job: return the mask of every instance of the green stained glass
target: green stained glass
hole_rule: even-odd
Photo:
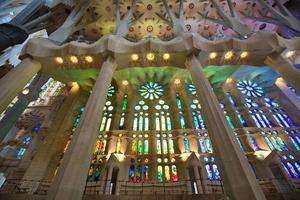
[[[142,140],[139,140],[138,143],[138,154],[140,154],[140,156],[143,152],[143,144]]]
[[[227,121],[230,126],[231,129],[234,129],[235,128],[233,123],[231,119],[227,113],[228,112],[224,111],[225,116]]]
[[[107,95],[109,97],[113,96],[113,95],[115,92],[115,87],[112,85],[110,85],[108,90]]]
[[[176,93],[176,102],[178,109],[182,110],[180,109],[182,109],[182,105],[180,97],[178,93]]]
[[[188,90],[192,95],[196,95],[197,92],[196,91],[195,85],[191,83],[188,83],[187,86]]]
[[[146,156],[149,152],[149,144],[148,140],[144,140],[144,153]]]
[[[124,98],[122,102],[122,111],[126,111],[127,105],[127,101],[128,101],[127,97],[127,93],[124,97]]]
[[[185,129],[185,122],[184,117],[182,112],[179,113],[180,123],[181,129]]]
[[[162,166],[159,165],[157,168],[157,178],[158,182],[163,182],[163,171]]]

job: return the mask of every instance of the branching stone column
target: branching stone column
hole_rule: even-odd
[[[267,57],[265,61],[265,63],[271,67],[279,73],[284,79],[286,81],[292,85],[296,90],[296,91],[300,91],[300,70],[299,70],[295,67],[294,67],[292,63],[286,59],[279,53],[275,53],[268,56]]]
[[[239,147],[221,109],[218,100],[205,76],[200,63],[194,55],[186,61],[186,65],[190,72],[197,91],[199,95],[199,99],[204,115],[204,120],[207,125],[210,138],[213,145],[217,163],[220,169],[226,192],[230,199],[235,200],[265,200],[265,197],[245,157],[239,148]]]
[[[114,72],[116,68],[116,62],[109,57],[103,64],[93,89],[86,106],[79,125],[74,135],[70,145],[66,153],[65,154],[60,167],[48,194],[47,199],[55,200],[81,200],[84,192],[88,172],[95,144],[103,110],[107,96],[107,92]]]
[[[29,58],[25,58],[21,63],[11,70],[1,79],[0,80],[0,113],[2,113],[13,99],[14,98],[21,92],[24,87],[41,68],[41,64],[40,63]]]

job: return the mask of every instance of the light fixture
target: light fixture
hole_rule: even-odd
[[[139,58],[138,54],[132,54],[131,57],[132,62],[133,61],[137,61]]]
[[[55,60],[58,64],[63,64],[64,61],[62,57],[56,57]]]
[[[92,63],[93,61],[93,57],[91,56],[86,56],[85,59],[88,63]]]
[[[179,79],[175,79],[174,82],[177,86],[178,85],[181,83],[181,80]]]
[[[217,53],[215,52],[211,52],[209,55],[210,60],[211,59],[215,59],[217,57]]]
[[[146,56],[149,61],[153,61],[155,59],[155,55],[152,53],[148,53]]]
[[[226,84],[227,82],[228,84],[233,82],[233,79],[231,78],[227,78],[226,80]]]
[[[77,62],[78,64],[78,58],[75,56],[71,56],[70,58],[71,62],[76,64]]]
[[[225,59],[228,60],[232,58],[233,56],[233,52],[231,51],[227,51],[224,56]]]
[[[250,54],[246,51],[244,51],[240,54],[240,58],[244,59],[245,58]]]
[[[170,54],[168,53],[164,53],[163,56],[164,61],[165,60],[169,60],[170,58]]]
[[[123,80],[122,83],[122,85],[126,86],[130,83],[126,80]]]
[[[295,55],[295,51],[289,51],[286,53],[286,57],[289,58],[290,58]]]
[[[23,95],[27,95],[28,94],[30,90],[27,88],[25,88],[22,92]]]

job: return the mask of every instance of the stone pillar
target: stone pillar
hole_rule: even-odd
[[[288,82],[297,90],[295,91],[300,91],[300,70],[293,66],[293,64],[282,56],[282,55],[278,53],[274,53],[266,57],[265,63],[271,67],[275,70]]]
[[[81,200],[84,191],[88,172],[93,153],[98,131],[101,121],[101,117],[107,96],[107,92],[114,72],[116,68],[116,62],[109,57],[103,64],[93,89],[81,118],[80,123],[73,137],[70,145],[64,156],[60,167],[48,194],[47,199],[50,200],[58,200],[62,199],[67,200]]]
[[[294,106],[296,106],[297,109],[300,110],[300,100],[297,96],[297,94],[292,91],[288,88],[287,84],[283,78],[278,78],[275,82],[276,85],[282,92],[290,101]]]
[[[0,80],[0,113],[2,113],[7,107],[12,100],[21,92],[24,87],[41,68],[41,64],[40,63],[29,58],[26,58],[18,65],[14,68],[1,79]]]
[[[214,150],[214,155],[216,156],[216,160],[221,172],[223,182],[225,186],[226,192],[230,199],[235,200],[255,200],[253,199],[262,200],[266,199],[246,159],[240,149],[220,107],[217,98],[203,72],[200,62],[193,56],[187,60],[186,65],[190,72],[198,94],[203,94],[199,96],[200,105],[201,103],[205,120]]]
[[[18,100],[12,108],[6,113],[4,118],[0,121],[0,142],[4,139],[6,135],[13,126],[17,121],[20,116],[24,111],[27,107],[30,102],[36,100],[39,96],[40,90],[41,92],[41,87],[48,81],[48,77],[42,75],[38,75],[33,81],[31,85],[27,88],[29,90],[28,94],[22,94],[18,96],[19,98]]]
[[[50,129],[45,131],[45,138],[43,141],[39,141],[38,151],[37,152],[26,171],[22,179],[21,188],[30,188],[30,192],[31,191],[35,192],[39,185],[39,181],[43,180],[44,178],[48,179],[47,171],[54,171],[55,169],[51,170],[48,168],[56,168],[58,162],[53,161],[55,157],[59,157],[63,150],[63,146],[61,149],[60,146],[61,142],[64,142],[64,147],[66,141],[69,137],[69,130],[71,129],[74,119],[74,114],[73,109],[77,109],[79,102],[80,93],[77,88],[71,88],[67,96],[57,112],[53,122]],[[33,181],[26,181],[31,180]]]

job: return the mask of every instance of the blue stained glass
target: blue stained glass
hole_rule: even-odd
[[[293,144],[297,151],[298,150],[299,152],[300,148],[299,146],[292,136],[289,136],[289,137]]]
[[[250,81],[242,80],[237,83],[237,88],[240,90],[242,94],[244,94],[248,96],[255,97],[261,97],[263,95],[263,91],[262,88],[257,85],[257,84]]]
[[[180,119],[180,123],[181,129],[185,129],[185,122],[184,117],[182,112],[180,112],[179,115]]]
[[[193,118],[195,129],[200,129],[200,128],[199,124],[198,119],[195,112],[192,112]]]
[[[201,153],[206,153],[206,150],[204,142],[202,138],[201,139],[200,137],[199,142]]]
[[[299,175],[296,171],[293,165],[289,162],[286,163],[290,171],[293,178],[299,178]]]
[[[213,180],[213,173],[212,172],[209,164],[206,164],[205,166],[207,174],[209,180]]]
[[[272,151],[275,149],[273,145],[270,141],[268,137],[264,137],[265,140],[267,144]]]
[[[184,141],[185,152],[190,152],[190,147],[188,137],[187,139],[185,136]]]
[[[234,108],[236,105],[236,104],[232,96],[229,92],[225,93],[227,94],[228,99]]]
[[[247,131],[248,136],[254,150],[256,151],[260,149],[254,137],[251,136],[249,131]]]
[[[289,177],[293,177],[292,176],[290,172],[286,166],[285,167],[284,163],[281,163],[283,168],[284,168]]]
[[[214,179],[217,180],[221,180],[221,178],[218,168],[216,164],[213,164],[212,166],[214,174]]]

